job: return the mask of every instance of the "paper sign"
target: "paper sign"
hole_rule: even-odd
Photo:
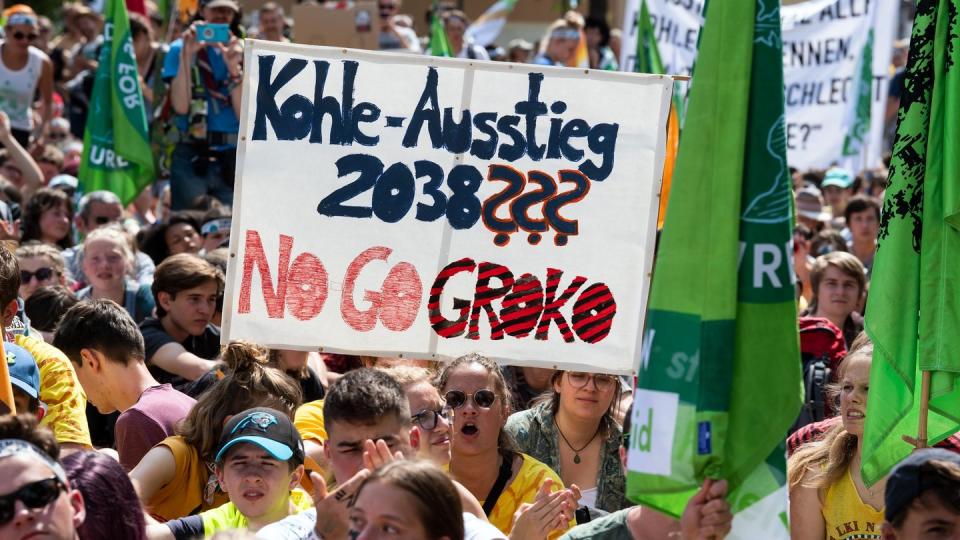
[[[672,81],[664,77],[449,59],[253,41],[246,47],[246,74],[223,339],[248,339],[268,346],[437,359],[477,352],[507,363],[627,374],[635,370],[651,269],[667,109]]]

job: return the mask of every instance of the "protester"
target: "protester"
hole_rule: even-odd
[[[130,13],[129,17],[131,38],[133,43],[141,90],[143,94],[146,113],[148,118],[153,118],[155,110],[161,107],[166,96],[166,89],[161,72],[167,52],[167,47],[156,42],[154,38],[154,32],[150,23],[147,18],[137,13]]]
[[[533,44],[523,39],[518,38],[510,41],[508,45],[508,55],[507,60],[511,62],[522,63],[530,63],[533,49]]]
[[[85,517],[82,524],[77,530],[80,540],[126,539],[133,540],[146,540],[146,524],[143,509],[128,476],[121,465],[102,452],[76,452],[63,458],[63,466],[72,486],[82,494],[84,503]]]
[[[415,31],[411,28],[397,24],[400,16],[401,0],[378,0],[378,4],[381,26],[379,37],[379,49],[385,51],[393,51],[397,50],[414,53],[421,53],[420,42]]]
[[[148,538],[187,540],[198,536],[209,537],[219,531],[234,529],[247,529],[254,532],[291,514],[296,514],[312,505],[309,495],[297,487],[304,472],[303,463],[304,457],[302,440],[285,412],[265,407],[258,407],[239,412],[224,426],[215,459],[216,481],[230,497],[230,502],[199,514],[170,521],[165,524],[150,527]]]
[[[57,285],[37,288],[24,303],[24,313],[29,320],[32,329],[38,332],[45,342],[52,342],[53,335],[63,315],[79,301],[73,293],[64,286]]]
[[[101,299],[77,304],[66,313],[54,336],[54,345],[61,349],[75,365],[77,374],[91,403],[103,414],[121,411],[115,425],[115,440],[120,462],[126,470],[132,470],[152,447],[173,434],[175,426],[185,418],[195,403],[193,399],[175,390],[168,384],[159,384],[151,375],[145,364],[143,339],[135,323],[122,307],[111,301]]]
[[[871,271],[876,250],[879,229],[881,206],[880,202],[872,197],[864,195],[856,195],[850,199],[846,206],[845,213],[845,221],[850,231],[851,239],[848,243],[849,251],[857,257],[863,265],[867,274]]]
[[[0,80],[5,81],[3,92],[0,95],[0,109],[9,115],[12,134],[21,146],[26,148],[30,146],[32,136],[37,137],[46,131],[49,122],[53,115],[52,105],[53,83],[53,66],[46,54],[30,45],[39,35],[37,16],[31,8],[23,4],[16,4],[3,11],[3,17],[6,21],[4,32],[5,38],[0,43]],[[35,125],[32,112],[34,97],[39,92],[42,108],[42,119],[39,125]]]
[[[226,347],[223,358],[228,367],[225,376],[199,397],[196,404],[176,429],[177,435],[165,439],[149,451],[130,474],[140,498],[150,515],[164,522],[215,508],[227,502],[227,497],[213,472],[224,426],[232,416],[254,407],[270,407],[291,416],[301,403],[300,389],[290,378],[277,370],[267,367],[258,349],[249,343],[235,342]]]
[[[299,383],[303,396],[304,402],[311,402],[323,399],[325,390],[319,376],[308,364],[309,351],[299,351],[275,349],[270,351],[270,365],[282,371]]]
[[[619,68],[618,60],[610,46],[611,29],[607,23],[603,18],[595,17],[589,17],[585,19],[584,32],[586,40],[590,69],[598,69],[612,71],[617,71]]]
[[[463,511],[456,488],[447,476],[435,465],[428,462],[399,460],[375,470],[357,490],[356,499],[350,512],[350,534],[352,538],[376,538],[378,532],[386,529],[401,537],[431,540],[452,540],[464,537]]]
[[[79,253],[80,265],[90,284],[77,292],[78,299],[110,299],[123,307],[138,324],[154,312],[155,304],[150,284],[137,284],[131,277],[134,265],[134,256],[130,246],[130,239],[119,226],[106,226],[95,230],[87,236]]]
[[[882,529],[884,540],[914,539],[960,539],[960,457],[957,453],[939,449],[919,449],[901,461],[891,472],[885,486],[885,519]]]
[[[459,10],[453,9],[444,11],[441,16],[445,32],[449,42],[452,56],[458,58],[464,58],[474,60],[490,60],[488,53],[484,48],[472,42],[466,34],[466,30],[470,25],[470,21],[466,14]]]
[[[170,257],[157,267],[152,287],[156,308],[156,317],[148,317],[139,324],[144,338],[147,364],[155,378],[162,383],[170,383],[179,389],[213,369],[220,349],[220,330],[210,324],[216,304],[223,286],[223,275],[219,270],[195,255],[181,254]]]
[[[21,242],[38,241],[58,248],[62,250],[68,248],[73,245],[73,232],[72,228],[73,212],[73,205],[68,195],[61,191],[50,188],[41,188],[28,200],[23,211],[22,224],[22,235]]]
[[[44,184],[49,185],[54,177],[58,176],[62,170],[64,162],[64,154],[58,147],[52,144],[35,145],[34,157],[43,174]]]
[[[72,487],[62,467],[58,462],[60,450],[52,434],[47,430],[37,425],[36,419],[29,415],[7,415],[0,417],[0,493],[9,498],[11,511],[0,525],[0,538],[14,538],[43,537],[55,540],[78,540],[77,530],[85,520],[85,508],[81,492]]]
[[[2,308],[4,328],[21,328],[17,332],[7,335],[5,341],[11,341],[29,351],[36,361],[41,375],[40,400],[48,407],[41,424],[52,429],[60,446],[66,450],[73,451],[91,447],[90,433],[85,416],[86,400],[71,363],[60,350],[45,343],[37,337],[29,333],[29,329],[17,315],[20,309],[20,303],[17,297],[20,285],[20,271],[15,255],[5,248],[0,247],[0,308]]]
[[[533,64],[555,66],[565,66],[574,55],[580,39],[580,28],[566,19],[559,19],[551,24],[542,40],[541,51],[533,60]]]
[[[20,269],[21,281],[19,294],[22,299],[28,300],[35,290],[43,286],[66,285],[67,281],[65,264],[59,250],[52,246],[36,242],[24,243],[16,249],[16,255]]]
[[[4,177],[20,190],[23,198],[29,199],[43,184],[43,174],[37,163],[27,151],[27,146],[18,141],[10,119],[4,109],[0,109],[0,143],[4,148],[2,159],[0,159],[0,176]]]
[[[158,222],[140,233],[139,248],[150,257],[155,264],[160,264],[170,256],[185,253],[199,253],[202,246],[202,240],[198,232],[201,227],[196,215],[191,212],[175,212],[167,220]]]
[[[827,170],[820,186],[827,204],[831,209],[834,219],[833,226],[839,230],[843,228],[846,224],[838,218],[845,215],[845,211],[847,202],[853,195],[855,191],[854,186],[854,175],[848,170],[838,167],[834,167]]]
[[[860,467],[863,436],[873,346],[864,334],[857,341],[841,364],[839,397],[841,422],[829,430],[821,440],[804,445],[793,454],[788,463],[788,482],[790,494],[790,518],[792,539],[827,539],[839,527],[842,532],[853,522],[855,530],[849,532],[865,532],[879,529],[883,521],[885,478],[869,488],[862,480]]]
[[[502,531],[510,533],[512,516],[522,504],[533,502],[543,481],[549,478],[557,489],[563,489],[564,485],[557,474],[544,464],[528,455],[517,452],[513,441],[504,426],[510,413],[510,397],[498,366],[485,357],[475,354],[470,354],[458,358],[443,368],[437,380],[437,385],[448,406],[454,409],[454,422],[452,456],[450,467],[451,476],[466,487],[481,503],[491,523]]]
[[[26,349],[10,343],[3,343],[3,351],[13,393],[15,409],[18,414],[27,414],[34,415],[37,420],[41,419],[44,413],[40,399],[40,374],[34,358]]]
[[[225,204],[232,203],[236,149],[243,76],[243,56],[242,41],[232,34],[227,43],[208,44],[197,39],[198,25],[202,23],[229,25],[239,12],[239,5],[233,0],[206,0],[201,3],[202,21],[193,22],[171,46],[164,60],[162,75],[169,85],[170,100],[180,138],[173,150],[170,166],[172,209],[177,210],[189,208],[196,197],[210,194]]]
[[[556,371],[551,379],[551,390],[533,408],[511,415],[504,428],[516,443],[518,449],[546,465],[558,474],[566,485],[578,485],[582,497],[577,503],[594,511],[614,512],[630,505],[626,497],[626,481],[619,459],[622,432],[614,417],[620,396],[620,382],[615,376],[568,371]]]
[[[284,35],[284,31],[286,24],[283,7],[274,2],[267,2],[261,6],[258,12],[258,27],[259,31],[257,35],[258,39],[277,42],[289,42],[290,40]]]
[[[810,270],[810,280],[813,296],[807,309],[799,315],[827,318],[843,331],[844,339],[849,350],[856,336],[863,330],[863,317],[856,311],[863,299],[866,288],[865,270],[859,260],[854,256],[845,252],[832,252],[816,258]]]

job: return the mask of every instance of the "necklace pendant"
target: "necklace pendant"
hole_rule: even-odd
[[[582,461],[581,460],[579,453],[575,453],[575,455],[573,459],[574,464],[578,464]]]

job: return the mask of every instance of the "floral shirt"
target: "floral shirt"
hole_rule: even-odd
[[[521,452],[525,453],[542,462],[562,476],[559,455],[559,436],[549,403],[541,403],[534,408],[516,413],[510,416],[504,428],[513,438]],[[613,421],[611,432],[603,445],[598,474],[596,507],[607,512],[614,512],[633,505],[625,496],[626,483],[619,456],[622,433],[621,428]]]

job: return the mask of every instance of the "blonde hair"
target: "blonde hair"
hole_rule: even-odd
[[[404,365],[396,365],[388,367],[379,367],[375,368],[393,377],[406,390],[411,386],[418,383],[423,382],[430,384],[432,379],[435,375],[435,372],[423,367]]]
[[[821,440],[809,442],[800,447],[788,460],[788,480],[790,488],[800,485],[806,475],[810,473],[809,481],[803,487],[824,489],[836,482],[846,473],[856,454],[858,439],[857,435],[847,432],[841,421],[828,430]],[[854,346],[841,363],[837,380],[842,380],[852,358],[860,355],[872,360],[872,344],[865,333],[861,333],[854,342]],[[834,384],[827,387],[828,399],[834,400],[839,394],[839,385]]]
[[[59,250],[51,245],[41,243],[37,241],[31,241],[16,248],[15,254],[19,262],[26,258],[40,257],[46,257],[50,262],[53,269],[61,276],[65,274],[65,262]]]
[[[93,241],[104,240],[110,241],[119,246],[126,262],[126,273],[131,276],[135,267],[135,256],[131,246],[131,238],[119,224],[108,224],[93,230],[85,237],[84,241],[77,254],[79,266],[82,267],[85,256],[86,246]]]
[[[866,288],[865,268],[857,257],[848,252],[834,251],[816,258],[810,269],[810,279],[813,296],[808,307],[809,313],[815,313],[817,309],[819,285],[828,267],[833,267],[846,275],[851,277],[857,281],[859,292],[862,295]]]

